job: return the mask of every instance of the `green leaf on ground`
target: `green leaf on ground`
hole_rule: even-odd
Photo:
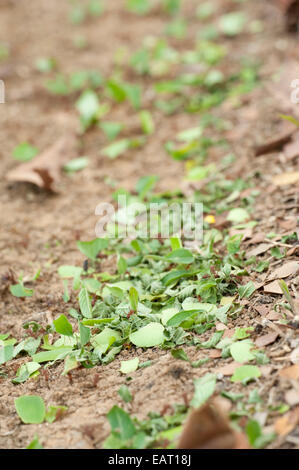
[[[137,370],[139,363],[139,358],[135,358],[130,360],[125,361],[121,361],[121,365],[120,370],[123,374],[128,374]]]
[[[96,239],[89,241],[85,242],[83,241],[79,241],[77,242],[77,246],[79,249],[86,257],[91,259],[95,261],[96,260],[99,253],[104,250],[108,247],[108,240],[101,238],[96,238]]]
[[[53,322],[56,332],[66,336],[71,336],[73,335],[73,331],[72,326],[67,319],[65,315],[62,314],[60,317],[53,321]]]
[[[15,407],[18,414],[23,423],[28,424],[39,424],[43,422],[45,418],[45,413],[46,413],[44,401],[41,397],[32,395],[25,395],[15,399]]]
[[[249,365],[245,365],[239,367],[235,369],[233,376],[231,377],[231,381],[234,382],[242,382],[245,384],[251,380],[252,380],[261,376],[261,372],[259,368],[257,366]]]
[[[195,388],[194,395],[190,403],[191,407],[198,408],[203,405],[214,392],[216,384],[216,375],[209,373],[202,377],[194,380],[194,384]]]
[[[20,144],[13,150],[13,157],[18,160],[24,162],[26,162],[32,160],[38,153],[38,149],[32,146],[27,142],[24,142]]]
[[[135,332],[130,334],[129,339],[135,346],[140,347],[150,347],[157,346],[163,343],[165,339],[164,334],[164,328],[160,323],[152,322],[147,325],[141,328]]]

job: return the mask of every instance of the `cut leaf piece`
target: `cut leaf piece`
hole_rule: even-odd
[[[23,383],[41,367],[39,363],[35,362],[28,362],[24,364],[18,369],[16,376],[17,377],[12,380],[12,383],[16,384]]]
[[[109,412],[107,416],[111,427],[112,431],[120,435],[120,438],[125,440],[129,439],[133,437],[136,431],[134,424],[129,415],[122,409],[115,405]]]
[[[178,326],[184,321],[190,317],[195,316],[201,311],[197,310],[184,310],[182,311],[177,313],[172,316],[171,317],[167,322],[166,325],[169,326]]]
[[[207,400],[214,392],[216,384],[216,375],[209,373],[202,377],[194,380],[195,389],[193,398],[190,403],[191,407],[197,408],[203,405]]]
[[[96,238],[96,239],[89,241],[86,242],[80,241],[77,242],[77,246],[79,249],[86,257],[91,259],[95,261],[97,257],[100,252],[108,247],[108,240],[100,238]]]
[[[159,345],[163,343],[165,339],[164,334],[164,328],[160,323],[152,322],[145,326],[141,328],[135,332],[130,335],[130,340],[135,346],[140,347],[151,347]]]
[[[17,284],[15,285],[11,285],[10,287],[10,291],[12,294],[14,296],[19,298],[30,297],[32,296],[34,291],[32,289],[28,289],[26,288],[21,284]]]
[[[0,365],[5,363],[5,362],[9,361],[13,358],[14,354],[14,349],[13,345],[7,345],[1,348],[0,349]]]
[[[193,254],[189,250],[182,248],[180,248],[173,251],[166,256],[167,260],[173,263],[180,264],[189,264],[193,263],[194,259]]]
[[[45,417],[45,405],[43,400],[41,397],[32,395],[25,395],[15,399],[15,407],[18,414],[21,420],[26,424],[39,424],[43,422]]]
[[[82,315],[86,318],[92,318],[92,307],[90,297],[88,292],[86,288],[82,288],[79,294],[79,304]]]
[[[254,344],[249,340],[242,340],[244,341],[239,341],[232,344],[230,348],[230,351],[232,356],[234,360],[240,363],[249,362],[249,361],[254,359],[255,356],[253,354],[250,350],[254,347]]]
[[[71,336],[73,335],[73,331],[72,326],[67,319],[65,315],[62,314],[60,317],[53,321],[53,322],[56,332],[66,336]]]
[[[130,360],[125,361],[121,361],[121,365],[120,370],[123,374],[127,374],[135,371],[136,370],[137,370],[139,363],[139,358],[135,358]]]
[[[33,361],[40,363],[45,362],[58,360],[56,359],[64,359],[66,355],[70,353],[73,349],[70,347],[66,348],[63,347],[48,351],[43,351],[32,356]]]
[[[238,224],[244,222],[249,219],[250,216],[246,210],[242,208],[234,208],[229,211],[227,218],[227,220],[233,222],[234,224]]]
[[[31,160],[38,154],[38,150],[27,142],[23,142],[14,149],[13,153],[13,157],[18,160],[24,162],[30,161]]]
[[[231,376],[231,381],[234,382],[242,382],[246,383],[253,379],[257,378],[261,376],[261,372],[259,368],[257,366],[247,365],[246,365],[236,368],[232,377]]]

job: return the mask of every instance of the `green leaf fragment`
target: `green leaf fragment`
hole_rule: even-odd
[[[249,365],[245,365],[239,367],[235,369],[233,376],[231,377],[231,381],[234,382],[241,382],[246,383],[252,380],[261,376],[261,372],[259,368],[256,366]]]
[[[120,370],[123,374],[128,374],[137,370],[139,363],[139,358],[135,358],[130,360],[125,361],[121,361],[121,365]]]
[[[129,415],[122,409],[115,405],[109,412],[107,416],[112,430],[112,432],[116,433],[121,439],[126,440],[132,438],[136,431],[134,424]]]
[[[104,250],[108,247],[108,240],[100,238],[93,239],[95,240],[85,242],[81,241],[78,241],[77,244],[78,249],[88,258],[89,258],[95,261],[96,260],[99,253]]]
[[[214,392],[216,384],[216,375],[208,373],[202,377],[194,380],[194,384],[195,388],[194,395],[190,403],[191,407],[198,408],[203,405]]]
[[[151,347],[160,345],[165,341],[164,332],[164,328],[160,323],[152,322],[147,325],[141,328],[135,332],[130,334],[129,339],[135,346],[140,347]]]
[[[131,402],[133,397],[132,396],[127,386],[126,385],[122,385],[118,391],[119,396],[127,403]]]
[[[32,395],[25,395],[15,399],[15,407],[18,414],[23,423],[28,424],[39,424],[43,422],[45,418],[45,413],[46,413],[44,401],[41,397]]]
[[[92,309],[91,300],[87,289],[86,288],[82,288],[79,294],[79,302],[80,310],[82,314],[85,318],[92,318]]]
[[[73,331],[72,326],[67,319],[65,315],[62,314],[60,317],[53,321],[53,322],[56,332],[66,336],[71,336],[73,335]]]

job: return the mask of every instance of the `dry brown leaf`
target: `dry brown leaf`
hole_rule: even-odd
[[[281,279],[285,278],[291,275],[296,275],[299,271],[299,262],[295,261],[290,261],[281,266],[273,271],[270,275],[268,279],[268,280]]]
[[[295,172],[290,172],[282,173],[273,177],[271,182],[277,186],[282,186],[286,185],[293,184],[297,183],[299,180],[299,171],[293,171]]]
[[[294,406],[299,404],[299,391],[295,389],[291,389],[286,392],[284,397],[287,404],[291,406]]]
[[[266,154],[271,153],[277,150],[281,150],[286,143],[290,141],[292,134],[296,131],[296,126],[288,121],[282,121],[280,124],[280,129],[266,142],[256,147],[255,152],[255,156],[265,155]]]
[[[251,245],[257,244],[263,242],[265,238],[265,233],[262,232],[254,234],[252,238],[246,242],[246,244]]]
[[[267,243],[262,243],[255,248],[251,250],[246,253],[246,258],[249,258],[253,256],[257,256],[260,254],[262,254],[268,250],[273,246]]]
[[[229,338],[233,337],[235,333],[235,329],[227,329],[224,331],[223,338]]]
[[[285,230],[288,230],[293,231],[297,226],[297,221],[295,217],[291,218],[290,218],[282,220],[278,220],[278,223],[281,228]]]
[[[217,368],[215,371],[216,374],[221,374],[224,376],[232,376],[236,368],[241,366],[243,364],[234,361],[230,363],[221,367]]]
[[[238,235],[242,235],[242,242],[244,242],[246,240],[251,238],[252,234],[252,228],[242,229],[243,230],[231,228],[229,231],[229,235],[232,236]],[[248,240],[246,243],[250,243]]]
[[[210,349],[209,352],[209,357],[213,359],[216,358],[220,358],[222,354],[222,351],[218,349]]]
[[[289,412],[275,422],[275,430],[278,435],[283,436],[287,435],[288,434],[298,425],[299,421],[299,407],[296,407],[295,409]]]
[[[281,377],[293,380],[299,380],[299,364],[295,364],[295,365],[285,368],[281,369],[279,372],[279,374]]]
[[[55,191],[55,185],[59,180],[61,176],[61,170],[68,161],[76,157],[77,151],[76,146],[77,142],[75,134],[70,133],[56,141],[53,145],[31,161],[22,164],[8,173],[6,177],[7,181],[22,182],[28,182],[46,190]]]
[[[223,407],[217,399],[210,399],[208,402],[198,409],[193,410],[189,416],[181,434],[177,448],[182,449],[248,449],[249,445],[246,436],[240,433],[237,433],[231,428],[227,414],[223,409]]]
[[[282,294],[283,293],[277,280],[274,281],[264,286],[264,291],[270,293],[278,294]]]
[[[264,316],[268,314],[269,312],[269,307],[268,307],[265,305],[255,305],[254,308],[260,315]]]
[[[288,144],[284,147],[284,154],[287,160],[291,160],[299,156],[299,136],[297,132],[296,135],[293,141]]]
[[[255,340],[255,345],[259,348],[261,348],[270,344],[274,343],[279,335],[275,332],[271,332],[269,333],[264,335],[260,337]]]
[[[298,245],[291,248],[287,251],[286,256],[291,256],[296,253],[297,250],[298,252],[298,246]]]
[[[228,227],[230,224],[231,223],[227,220],[228,212],[226,211],[216,216],[216,220],[214,226],[215,228],[220,229]]]
[[[271,311],[270,311],[268,315],[266,317],[268,320],[275,321],[280,319],[281,318],[281,314],[273,310]]]
[[[286,23],[286,27],[288,31],[293,32],[297,32],[299,17],[299,1],[297,0],[275,0],[275,2],[280,8],[284,14],[285,15]]]

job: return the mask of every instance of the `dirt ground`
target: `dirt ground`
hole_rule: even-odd
[[[0,196],[1,218],[0,248],[1,252],[0,274],[4,275],[9,268],[30,277],[41,267],[41,277],[36,285],[34,297],[22,300],[14,298],[6,291],[0,291],[0,331],[20,338],[23,334],[22,323],[29,318],[46,318],[49,322],[76,304],[75,295],[68,304],[62,303],[63,286],[56,270],[62,265],[81,265],[84,259],[76,246],[76,239],[86,240],[94,238],[94,228],[97,220],[94,211],[98,203],[110,200],[113,190],[106,177],[112,178],[118,187],[133,190],[139,177],[150,174],[160,175],[158,190],[183,187],[184,164],[166,155],[162,145],[179,131],[195,125],[200,116],[186,113],[165,117],[159,110],[154,111],[156,130],[145,147],[131,151],[112,161],[101,156],[100,151],[106,142],[102,132],[95,128],[79,138],[78,156],[87,155],[91,162],[84,171],[62,176],[59,194],[52,195],[28,185],[8,183],[4,177],[18,163],[11,158],[12,151],[19,142],[28,141],[41,150],[47,149],[60,137],[78,129],[78,117],[71,98],[51,96],[44,87],[45,77],[35,69],[34,62],[40,56],[54,56],[66,73],[87,68],[99,70],[104,76],[109,76],[114,66],[115,51],[125,47],[132,51],[138,50],[144,36],[160,34],[165,22],[164,16],[155,12],[142,17],[124,11],[122,0],[109,1],[102,16],[74,27],[68,20],[69,2],[60,0],[2,0],[0,4],[0,41],[9,44],[10,59],[0,64],[0,76],[6,83],[6,103],[0,106]],[[231,129],[223,131],[238,157],[232,172],[243,177],[254,175],[256,186],[260,191],[256,204],[255,219],[259,221],[259,232],[287,233],[295,229],[298,212],[298,187],[291,185],[277,188],[271,183],[273,175],[288,171],[298,171],[298,158],[286,161],[282,153],[277,152],[254,158],[254,146],[278,131],[279,121],[277,117],[281,103],[267,87],[273,76],[281,71],[289,59],[299,59],[298,37],[286,34],[282,15],[271,3],[253,0],[242,6],[252,18],[264,20],[264,31],[252,41],[245,37],[226,41],[230,50],[229,66],[239,57],[246,56],[258,59],[261,63],[262,85],[245,97],[243,105],[235,109],[226,102],[214,112],[231,123]],[[61,375],[62,365],[52,366],[48,382],[43,375],[16,386],[10,382],[16,371],[8,370],[8,379],[0,378],[0,448],[25,448],[36,433],[45,448],[100,448],[109,431],[106,414],[114,404],[122,404],[117,392],[126,379],[119,372],[120,361],[130,357],[131,351],[124,351],[110,365],[74,371],[72,384],[67,377]],[[188,363],[174,359],[169,352],[155,348],[145,351],[137,351],[143,361],[152,359],[153,366],[135,371],[129,388],[135,399],[126,409],[142,419],[150,411],[163,409],[164,404],[181,402],[184,394],[192,396],[194,378],[221,367],[228,362],[217,357],[199,369],[192,369]],[[297,329],[281,328],[279,339],[267,348],[271,363],[261,367],[263,373],[258,386],[262,397],[274,404],[285,402],[285,394],[291,389],[297,393],[294,406],[298,404],[298,381],[290,382],[279,377],[279,370],[291,365],[290,352],[298,343]],[[45,401],[69,407],[63,419],[51,424],[23,425],[15,413],[14,398],[32,392],[43,397]],[[269,313],[277,299],[275,294],[268,294],[261,289],[254,295],[236,322],[227,327],[243,326],[244,322],[255,327],[255,337],[273,331],[255,307],[265,305]],[[192,16],[192,9],[198,2],[190,0],[184,10],[190,25],[186,39],[172,43],[187,50],[198,31],[198,22]],[[128,123],[134,128],[134,116],[130,108],[123,104],[112,107],[109,119]],[[299,427],[289,434],[278,437],[269,448],[299,448]],[[89,48],[79,51],[73,44],[75,35],[85,35]],[[218,389],[240,390],[241,385],[233,384],[224,375]],[[187,349],[191,359],[200,359],[205,353]],[[278,415],[274,413],[268,417],[267,428],[271,430]],[[24,357],[13,360],[15,370],[23,363]],[[223,13],[230,2],[219,2]],[[293,295],[298,289],[298,280],[292,283]],[[94,374],[101,376],[98,384],[94,387]],[[287,260],[297,259],[294,249]],[[273,268],[279,266],[280,260],[273,263]],[[217,161],[217,155],[211,155],[212,160]],[[246,388],[246,394],[255,386]]]

